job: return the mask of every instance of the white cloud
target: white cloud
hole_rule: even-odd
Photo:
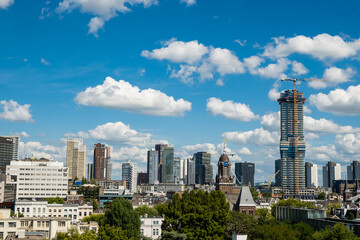
[[[265,145],[268,146],[275,146],[279,144],[279,141],[280,137],[278,132],[270,132],[262,128],[257,128],[259,129],[256,129],[244,132],[239,131],[231,132],[226,132],[222,134],[222,137],[226,139],[228,141],[237,144],[251,144],[261,146]]]
[[[48,66],[49,65],[51,64],[43,58],[41,58],[40,62],[43,64]]]
[[[66,153],[66,146],[62,147],[58,147],[50,145],[43,145],[39,142],[34,141],[30,141],[25,143],[20,141],[19,146],[19,150],[20,158],[23,158],[25,154],[27,157],[42,158],[54,159],[57,160],[62,161],[65,159]]]
[[[287,76],[283,73],[288,69],[288,67],[291,63],[291,61],[285,58],[281,58],[277,60],[277,63],[273,63],[269,64],[265,67],[259,68],[256,70],[256,74],[266,78],[272,78],[279,79],[284,78]]]
[[[301,63],[296,61],[293,61],[292,64],[292,72],[296,75],[301,75],[306,74],[310,71]]]
[[[264,62],[264,59],[258,56],[255,55],[247,58],[243,58],[244,64],[247,68],[251,74],[256,74],[258,73],[257,70],[260,65]]]
[[[30,135],[24,131],[20,132],[16,132],[12,134],[15,135],[27,138],[31,136]]]
[[[271,113],[263,115],[260,120],[260,122],[263,128],[267,130],[274,131],[280,131],[280,112],[271,112]]]
[[[193,78],[194,73],[198,70],[197,69],[195,66],[187,65],[180,65],[180,69],[177,71],[176,72],[174,68],[173,70],[170,77],[173,78],[179,78],[183,83],[188,84],[190,85],[194,83]]]
[[[209,49],[205,46],[203,44],[199,44],[197,40],[192,41],[188,42],[178,41],[176,39],[172,39],[164,43],[165,46],[159,49],[155,49],[150,52],[146,50],[142,51],[141,56],[151,59],[166,60],[177,63],[181,63],[186,62],[184,63],[192,64],[200,60],[204,55],[208,53]]]
[[[305,139],[311,140],[320,138],[320,135],[319,134],[311,133],[305,133]]]
[[[280,98],[280,92],[279,92],[277,87],[273,87],[268,93],[268,95],[269,99],[275,101]]]
[[[0,119],[3,119],[8,120],[14,122],[31,122],[33,121],[32,116],[30,113],[30,104],[26,104],[22,105],[19,104],[15,101],[11,100],[9,101],[4,100],[0,101],[0,109],[4,110],[0,113]]]
[[[241,40],[237,39],[235,40],[234,41],[234,42],[239,44],[240,46],[244,47],[246,44],[247,40]]]
[[[85,91],[81,92],[76,96],[75,101],[79,104],[91,106],[104,107],[138,112],[146,115],[165,116],[183,116],[185,112],[191,110],[191,103],[182,99],[174,100],[174,98],[163,93],[157,90],[151,89],[140,90],[137,86],[133,86],[128,82],[122,81],[124,80],[117,81],[110,77],[107,77],[103,84],[95,87],[88,87]]]
[[[221,75],[230,74],[240,73],[244,73],[245,71],[243,63],[239,61],[239,60],[230,50],[226,49],[218,48],[214,48],[216,49],[211,49],[208,61],[213,64]]]
[[[224,82],[223,79],[219,78],[216,82],[216,85],[219,86],[224,86]]]
[[[124,160],[128,160],[137,162],[141,162],[143,163],[147,162],[147,153],[148,149],[144,148],[141,148],[134,146],[130,147],[122,147],[118,149],[114,149],[114,147],[111,155],[112,160],[119,160],[123,161]]]
[[[180,0],[180,2],[184,3],[188,6],[190,6],[196,4],[196,0]]]
[[[309,107],[305,106],[303,106],[303,109],[304,113],[311,114],[312,112],[312,111]]]
[[[350,134],[340,135],[340,134],[336,136],[335,144],[338,150],[344,153],[349,154],[360,154],[360,133],[355,133],[357,134]]]
[[[251,121],[259,118],[259,116],[253,113],[248,105],[240,103],[236,103],[232,101],[226,101],[224,102],[220,99],[214,97],[207,99],[207,111],[208,111],[213,115],[222,115],[229,119],[240,121]]]
[[[316,89],[325,88],[331,86],[335,86],[341,83],[351,81],[352,77],[356,74],[355,70],[349,67],[346,69],[342,69],[335,67],[331,67],[324,70],[323,78],[327,80],[325,81],[311,81],[307,84],[311,87]]]
[[[238,150],[239,155],[240,154],[246,155],[250,155],[253,153],[250,151],[251,150],[246,147],[241,148],[243,149]]]
[[[5,9],[14,3],[14,0],[0,0],[0,8]]]
[[[215,145],[210,143],[202,143],[204,144],[186,145],[181,147],[178,153],[177,153],[180,157],[185,158],[193,157],[193,154],[197,152],[205,152],[213,154],[218,152]]]
[[[301,35],[295,37],[289,38],[282,37],[274,38],[274,42],[265,47],[265,50],[263,54],[265,56],[273,58],[279,58],[286,57],[293,53],[298,53],[303,54],[310,55],[315,58],[322,60],[328,59],[339,60],[350,57],[355,56],[360,48],[360,38],[353,41],[345,41],[339,36],[332,36],[328,34],[324,33],[325,34],[320,34],[312,38]]]
[[[336,89],[327,94],[322,93],[314,94],[309,97],[310,103],[316,106],[320,111],[332,113],[336,115],[356,115],[360,114],[360,85],[355,86],[349,86],[346,90],[342,89]]]
[[[89,32],[95,35],[97,35],[98,30],[103,27],[105,21],[107,21],[115,17],[120,13],[126,13],[131,11],[130,7],[134,5],[142,4],[145,8],[156,4],[159,2],[156,0],[123,0],[119,1],[111,0],[62,0],[56,10],[59,13],[69,13],[76,9],[80,9],[80,12],[94,15],[96,16],[90,20],[89,27],[90,27]]]

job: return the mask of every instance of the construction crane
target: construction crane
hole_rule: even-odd
[[[269,177],[269,181],[270,179],[268,186],[269,190],[273,179],[280,171],[279,169],[272,177]]]
[[[299,186],[299,173],[298,152],[298,122],[299,124],[297,113],[297,107],[298,99],[297,95],[296,82],[299,81],[327,81],[324,79],[281,79],[281,81],[289,81],[293,82],[293,101],[294,105],[293,110],[294,112],[293,117],[293,121],[294,151],[294,156],[295,160],[294,164],[295,172],[295,194],[298,195],[300,191]]]

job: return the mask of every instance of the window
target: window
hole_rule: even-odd
[[[153,229],[153,235],[159,235],[159,229]]]
[[[36,208],[33,208],[33,213],[36,213]]]
[[[8,223],[10,228],[15,228],[16,226],[16,222],[10,222]]]
[[[65,227],[65,222],[63,221],[59,221],[58,223],[58,227]]]
[[[81,217],[82,216],[82,212],[79,212],[79,216]],[[86,215],[86,212],[85,213]],[[84,214],[84,216],[85,216],[85,215]]]
[[[141,233],[141,235],[144,235],[144,230],[142,229],[140,229]]]
[[[0,222],[0,228],[4,228],[4,222]]]

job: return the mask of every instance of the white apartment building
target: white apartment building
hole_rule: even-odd
[[[84,204],[86,205],[79,206],[78,209],[78,220],[81,221],[84,217],[91,216],[89,215],[93,214],[93,207],[94,206],[90,205]]]
[[[161,236],[161,226],[164,220],[164,218],[162,217],[142,217],[140,218],[141,222],[141,228],[140,230],[142,235],[154,239],[159,239]]]
[[[86,145],[83,144],[83,139],[81,138],[68,138],[67,141],[66,165],[69,169],[68,179],[75,179],[76,177],[81,180],[85,175],[86,165],[85,167],[86,161]]]
[[[126,182],[126,187],[129,191],[133,193],[137,192],[137,163],[133,163],[133,162],[128,161],[123,163],[122,164],[122,180],[125,180]]]
[[[14,208],[15,210],[14,212],[16,215],[20,213],[24,215],[24,217],[31,217],[29,218],[36,217],[47,217],[48,215],[48,205],[47,201],[34,201],[26,200],[22,200],[20,201],[16,201],[15,204]]]
[[[63,214],[63,204],[53,203],[51,204],[47,204],[47,208],[48,216],[51,217],[64,217]]]
[[[79,205],[78,204],[74,204],[68,203],[67,204],[63,204],[63,216],[71,218],[72,223],[73,222],[75,222],[79,221],[78,216],[78,209]]]
[[[17,176],[17,181],[12,184],[16,184],[16,199],[40,199],[57,197],[66,198],[68,189],[68,169],[63,163],[47,159],[27,159],[10,162],[6,169],[6,174]]]

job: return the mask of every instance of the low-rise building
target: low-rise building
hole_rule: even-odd
[[[79,221],[78,216],[78,209],[79,205],[78,204],[74,204],[68,203],[67,204],[63,204],[63,211],[64,217],[68,217],[72,219],[70,220],[73,222],[77,222]]]
[[[81,221],[84,217],[91,216],[89,215],[93,214],[93,207],[94,206],[90,205],[84,204],[86,205],[79,206],[78,209],[78,220]]]
[[[154,239],[159,239],[161,236],[161,226],[164,220],[164,218],[162,217],[142,217],[140,218],[141,222],[141,228],[140,230],[142,235]]]
[[[16,215],[21,214],[25,217],[47,217],[48,215],[48,202],[46,201],[32,201],[24,199],[25,200],[19,200],[15,202],[14,212]]]

